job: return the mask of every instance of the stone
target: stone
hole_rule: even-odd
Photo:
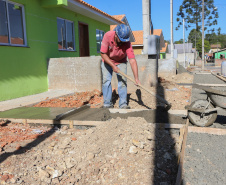
[[[167,152],[163,155],[164,159],[168,160],[171,160],[172,159],[169,153]]]
[[[43,171],[40,167],[38,174],[39,172],[39,177],[41,181],[43,181],[47,178],[49,178],[50,174],[44,170]]]
[[[129,150],[129,153],[133,154],[137,154],[138,152],[138,151],[137,147],[133,146],[131,146]]]
[[[89,152],[88,151],[86,158],[88,160],[92,160],[95,156],[93,153]]]
[[[71,168],[75,166],[76,164],[77,166],[77,161],[75,159],[67,158],[65,160],[66,167],[70,169]]]

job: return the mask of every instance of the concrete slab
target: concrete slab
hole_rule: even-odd
[[[0,118],[7,118],[24,119],[49,119],[51,120],[56,118],[56,116],[69,110],[73,108],[60,108],[56,107],[52,108],[44,107],[21,107],[19,108],[13,109],[1,112],[0,113]]]
[[[26,106],[37,103],[46,99],[46,98],[50,99],[66,95],[74,93],[74,91],[72,90],[49,90],[49,91],[33,95],[23,97],[10,100],[0,102],[0,111],[3,111],[12,109],[20,107]]]
[[[90,108],[86,109],[82,109],[79,111],[67,116],[61,120],[66,120],[89,121],[106,121],[111,119],[115,119],[119,117],[122,119],[128,119],[128,117],[143,117],[147,122],[152,123],[172,123],[183,124],[185,123],[185,119],[184,119],[180,116],[173,115],[163,111],[164,110],[150,110],[152,109],[126,113],[122,114],[117,112],[118,113],[112,113],[108,110],[110,109],[102,108]],[[9,110],[2,112],[0,112],[0,119],[9,119],[7,120],[16,119],[22,119],[24,120],[28,119],[39,120],[51,120],[55,119],[58,115],[66,112],[74,108],[59,108],[53,107],[55,108],[37,107],[21,107],[15,109]],[[166,116],[161,116],[164,115]]]

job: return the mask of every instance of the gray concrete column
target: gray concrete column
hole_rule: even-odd
[[[142,0],[142,5],[143,21],[143,54],[148,54],[148,35],[150,35],[150,0]]]

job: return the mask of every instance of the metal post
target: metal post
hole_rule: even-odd
[[[149,18],[150,14],[150,4],[149,0],[142,0],[142,4],[143,20],[143,54],[148,54],[148,35],[150,35],[150,19],[149,21],[150,17]]]
[[[171,22],[170,20],[171,26],[171,58],[175,57],[174,56],[174,52],[173,39],[173,0],[170,0],[170,8]]]
[[[204,61],[205,63],[204,54],[204,0],[202,0],[202,70],[204,70]]]

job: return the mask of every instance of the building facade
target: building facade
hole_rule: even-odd
[[[100,55],[100,46],[104,33],[110,30],[110,25],[120,24],[122,22],[81,0],[5,0],[0,2],[0,54],[1,58],[0,63],[0,101],[6,100],[47,91],[48,87],[47,71],[49,58],[73,57],[92,56]]]

